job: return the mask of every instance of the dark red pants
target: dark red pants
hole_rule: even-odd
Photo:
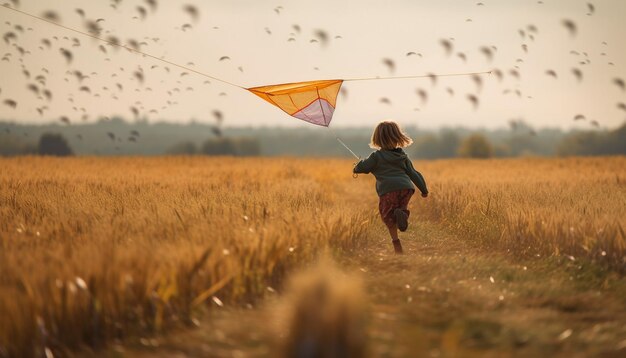
[[[410,212],[407,207],[410,200],[415,191],[414,189],[404,189],[397,191],[393,191],[380,196],[379,201],[379,212],[384,223],[389,227],[396,225],[396,221],[394,213],[394,210],[398,208],[404,211],[409,216]]]

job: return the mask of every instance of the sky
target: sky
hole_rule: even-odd
[[[482,89],[469,77],[439,77],[434,85],[429,78],[344,82],[331,127],[372,126],[384,118],[428,129],[453,126],[505,128],[511,120],[522,120],[536,128],[553,127],[590,129],[592,119],[603,129],[612,129],[624,123],[626,115],[616,104],[626,101],[626,93],[611,81],[615,78],[626,78],[626,48],[624,44],[626,0],[593,0],[594,12],[590,13],[588,1],[570,0],[429,0],[338,0],[296,1],[235,0],[227,1],[157,0],[158,7],[153,11],[145,0],[121,0],[114,9],[111,0],[64,0],[60,1],[24,0],[9,5],[38,16],[49,10],[56,12],[62,25],[86,32],[85,21],[99,21],[102,37],[115,36],[125,43],[137,39],[143,52],[244,87],[311,80],[478,72],[500,69],[504,74],[501,81],[493,74],[482,75]],[[214,110],[222,112],[225,126],[273,126],[308,127],[312,125],[293,118],[245,90],[124,50],[104,44],[105,54],[100,48],[101,42],[0,7],[0,33],[14,32],[18,38],[0,42],[0,119],[24,123],[54,122],[65,116],[74,125],[120,116],[133,120],[133,106],[146,121],[197,122],[215,122]],[[52,101],[28,88],[29,83],[52,92]],[[565,18],[575,22],[578,31],[572,36],[562,23]],[[328,34],[328,43],[312,42],[318,29]],[[497,49],[491,62],[479,49],[484,46]],[[190,4],[198,8],[199,16],[195,21],[183,7]],[[69,65],[60,52],[60,47],[71,51],[74,59]],[[444,38],[454,46],[449,56],[440,41]],[[471,93],[480,100],[476,110],[466,97]],[[581,69],[583,76],[580,82],[572,73],[573,68]],[[382,61],[389,58],[396,65],[393,72]],[[141,71],[145,79],[142,85],[132,73]],[[424,103],[416,92],[421,89],[429,96]],[[15,109],[5,104],[6,99],[18,102]],[[509,73],[513,68],[520,73],[519,80]],[[80,71],[86,78],[79,80],[74,71]],[[41,43],[42,39],[50,40],[51,48]],[[138,7],[147,10],[143,19]],[[552,69],[558,78],[545,74]],[[18,46],[28,52],[20,56]],[[585,120],[573,120],[580,113]]]

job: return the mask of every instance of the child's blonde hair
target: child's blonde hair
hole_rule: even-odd
[[[398,124],[392,121],[381,121],[376,127],[373,132],[369,146],[375,149],[392,150],[398,148],[403,148],[407,147],[413,143],[412,139],[401,130]]]

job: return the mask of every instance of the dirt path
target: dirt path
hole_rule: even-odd
[[[506,257],[475,248],[432,223],[421,222],[413,225],[403,237],[406,254],[400,257],[393,255],[391,246],[380,231],[381,240],[373,244],[360,254],[342,259],[341,265],[344,269],[362,273],[371,305],[370,336],[370,351],[374,357],[400,357],[409,356],[454,357],[561,356],[565,357],[592,356],[626,356],[626,286],[625,279],[586,267],[575,261],[550,259],[537,259],[525,262],[514,262]],[[144,340],[142,345],[114,349],[104,354],[108,356],[150,356],[189,357],[194,356],[239,357],[271,356],[273,332],[269,327],[273,319],[271,302],[265,309],[238,309],[217,311],[205,319],[197,329],[178,333],[153,341]]]

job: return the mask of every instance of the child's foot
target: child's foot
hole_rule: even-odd
[[[397,240],[392,240],[392,241],[394,248],[396,254],[403,254],[403,249],[401,243],[399,239],[395,239]]]
[[[399,231],[404,232],[407,230],[408,226],[408,216],[403,210],[398,208],[394,210],[394,214],[396,219],[396,223],[399,230]]]

